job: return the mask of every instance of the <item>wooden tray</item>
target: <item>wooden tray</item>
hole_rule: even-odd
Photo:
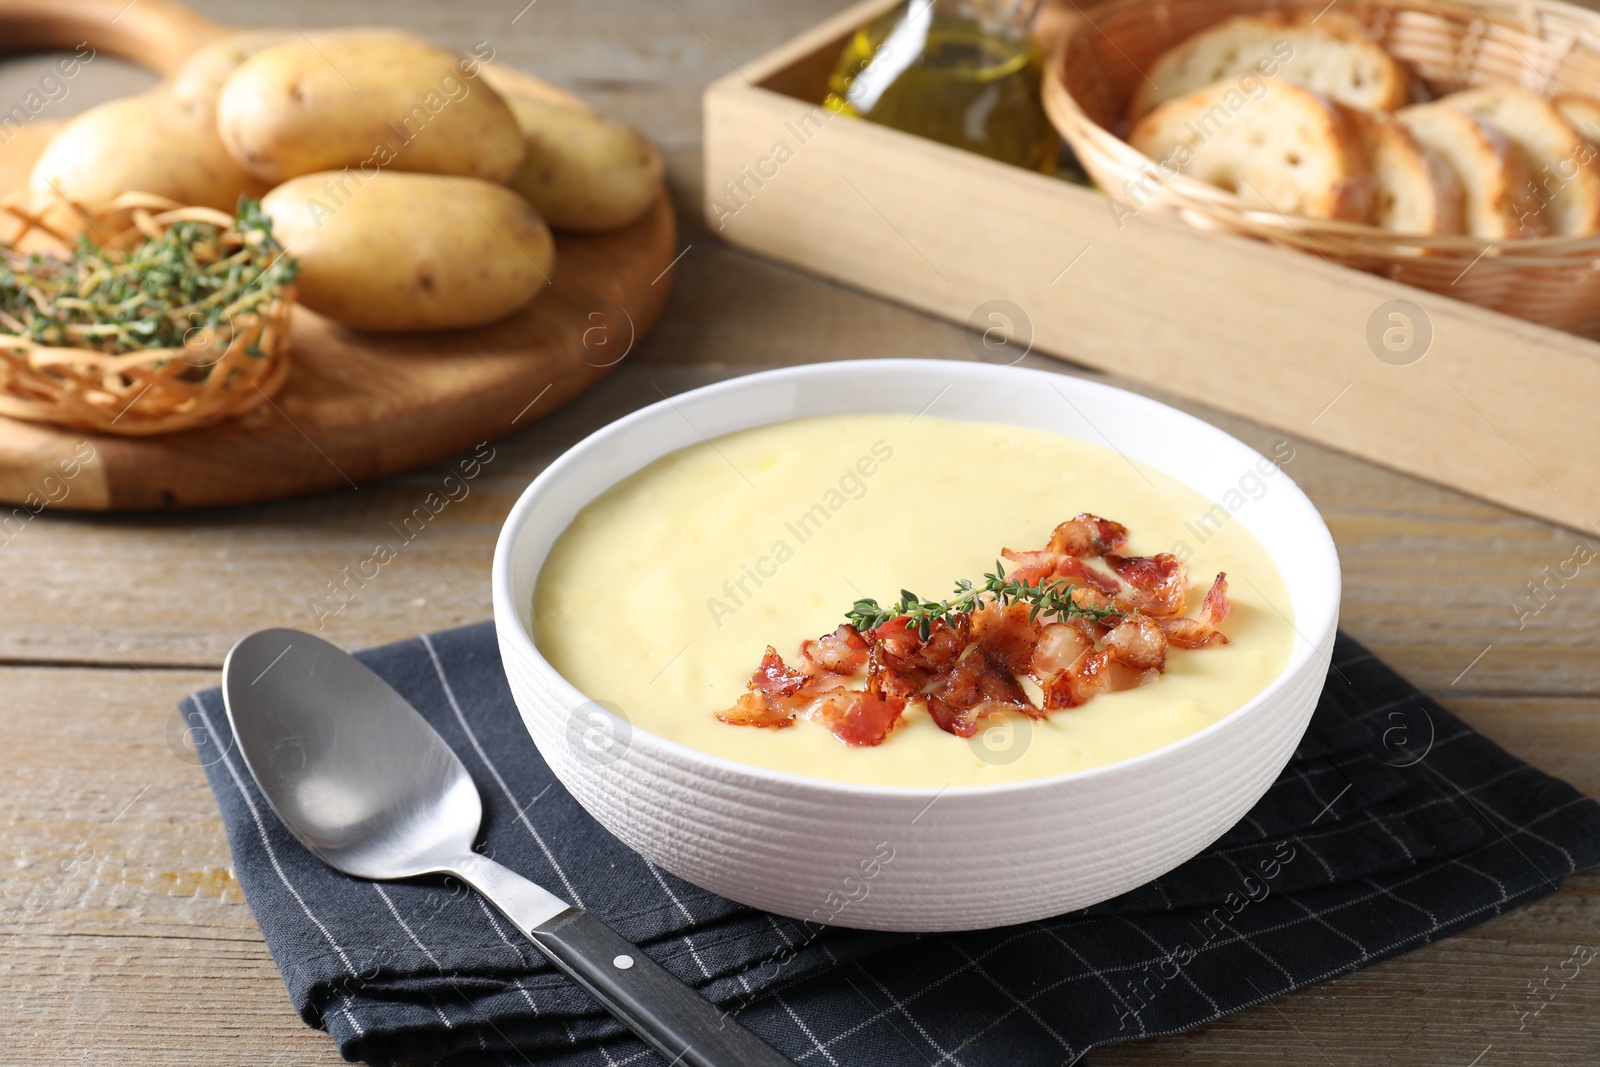
[[[395,336],[365,335],[339,326],[302,307],[293,312],[290,379],[270,404],[218,426],[150,438],[118,438],[0,418],[0,501],[85,510],[199,507],[267,500],[342,487],[427,464],[530,423],[592,386],[623,358],[657,320],[670,289],[676,234],[671,202],[664,190],[647,216],[623,230],[595,236],[558,235],[553,287],[507,320],[471,330]],[[72,48],[85,39],[94,47],[170,74],[195,48],[226,30],[167,0],[0,0],[0,28],[8,51]],[[548,84],[503,67],[496,80],[548,96]],[[63,484],[59,463],[86,455],[85,440],[95,457]]]
[[[704,98],[706,216],[712,229],[737,245],[955,321],[1016,331],[1016,345],[985,356],[1007,360],[1029,347],[1160,387],[1375,461],[1572,527],[1600,523],[1599,344],[1246,238],[1205,232],[1142,214],[1119,220],[1100,193],[866,122],[828,115],[818,104],[839,51],[854,28],[895,6],[898,0],[867,0],[708,87]],[[1398,354],[1382,349],[1384,331],[1411,328],[1414,347]]]

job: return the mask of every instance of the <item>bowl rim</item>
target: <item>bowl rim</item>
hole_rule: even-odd
[[[611,711],[573,685],[543,656],[528,629],[521,625],[511,587],[511,559],[518,540],[533,517],[545,487],[585,463],[587,454],[643,423],[678,412],[677,404],[686,398],[704,399],[794,379],[873,371],[890,371],[1018,375],[1036,380],[1067,378],[1077,387],[1117,394],[1207,432],[1220,435],[1262,460],[1266,457],[1219,427],[1162,402],[1117,386],[1051,370],[938,359],[889,358],[818,362],[758,371],[698,387],[648,404],[597,429],[564,451],[529,483],[507,515],[496,543],[491,573],[492,601],[497,639],[503,657],[507,641],[539,670],[573,709],[590,703],[611,715]],[[944,786],[904,786],[831,780],[777,770],[708,753],[649,731],[627,719],[630,752],[641,740],[674,756],[718,770],[725,778],[748,776],[791,789],[899,800],[935,800],[948,793],[968,797],[999,796],[1128,773],[1144,765],[1181,755],[1278,696],[1292,681],[1314,665],[1320,650],[1336,632],[1342,589],[1342,572],[1335,544],[1319,511],[1290,476],[1279,468],[1286,487],[1312,520],[1307,532],[1319,541],[1334,589],[1330,614],[1309,637],[1299,618],[1290,623],[1298,638],[1282,671],[1254,697],[1212,723],[1172,743],[1115,762],[1054,775],[1003,782]],[[751,423],[752,428],[809,416],[800,415]],[[608,490],[614,482],[597,488],[595,497]]]

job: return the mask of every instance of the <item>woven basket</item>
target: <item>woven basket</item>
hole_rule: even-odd
[[[1458,235],[1406,235],[1360,224],[1295,217],[1247,207],[1231,193],[1181,174],[1151,182],[1145,173],[1161,174],[1161,166],[1123,141],[1124,115],[1134,85],[1167,48],[1233,15],[1276,10],[1317,14],[1331,6],[1326,0],[1115,0],[1095,7],[1066,33],[1047,64],[1043,86],[1044,108],[1085,169],[1107,195],[1135,210],[1176,214],[1194,226],[1245,235],[1316,253],[1333,263],[1381,274],[1397,281],[1545,325],[1590,336],[1600,335],[1600,236],[1497,240]],[[1484,83],[1514,84],[1548,96],[1571,91],[1600,97],[1600,15],[1556,0],[1392,0],[1339,0],[1336,11],[1365,25],[1375,40],[1407,66],[1435,96]],[[1143,180],[1143,190],[1158,190],[1142,204],[1123,184]]]
[[[0,415],[114,435],[145,436],[205,426],[237,416],[264,403],[280,388],[288,372],[288,329],[295,291],[288,285],[261,309],[225,314],[226,327],[193,330],[183,346],[110,355],[83,348],[45,346],[16,334],[0,333]],[[21,225],[14,242],[20,248],[64,254],[77,236],[58,220],[71,219],[103,246],[124,250],[146,238],[159,238],[170,225],[183,220],[203,221],[227,228],[233,216],[213,209],[185,206],[151,194],[127,193],[101,205],[71,204],[64,213],[61,200],[20,193],[0,200],[0,212]]]

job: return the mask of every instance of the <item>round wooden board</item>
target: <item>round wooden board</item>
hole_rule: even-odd
[[[375,335],[350,331],[300,306],[293,313],[290,379],[268,405],[213,427],[146,438],[117,437],[0,418],[0,501],[36,509],[115,510],[205,507],[269,500],[343,487],[431,463],[530,423],[591,387],[627,355],[659,317],[670,288],[677,233],[670,199],[664,189],[647,215],[627,228],[599,235],[559,234],[552,285],[533,302],[505,320],[475,329],[425,334]],[[84,39],[165,73],[195,46],[221,30],[174,3],[150,0],[131,7],[114,36],[89,32],[92,19],[105,28],[103,0],[55,2],[0,0],[0,29],[25,31],[7,44],[13,50],[54,47]],[[530,92],[550,92],[543,82],[501,68],[497,84],[526,80]],[[94,453],[69,481],[60,473],[86,454],[85,441]]]

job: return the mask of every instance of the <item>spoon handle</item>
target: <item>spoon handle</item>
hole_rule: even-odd
[[[676,1067],[795,1067],[790,1061],[705,998],[654,962],[647,954],[580,907],[561,906],[559,899],[493,861],[475,854],[455,871],[501,910],[561,970],[579,984],[609,1012]]]

